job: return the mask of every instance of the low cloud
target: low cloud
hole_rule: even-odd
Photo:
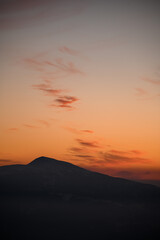
[[[96,141],[87,141],[80,139],[76,139],[79,144],[86,147],[93,148],[100,148],[100,146],[98,142]]]
[[[106,162],[107,163],[113,164],[126,163],[128,164],[133,163],[148,163],[151,161],[148,159],[135,156],[125,156],[121,154],[121,155],[116,154],[112,154],[109,152],[105,152],[107,153],[102,153],[102,157]]]
[[[18,164],[19,163],[14,160],[8,159],[0,159],[0,166],[10,165],[14,164]]]
[[[137,150],[121,151],[122,150],[110,149],[112,150],[107,151],[112,154],[114,154],[118,155],[116,154],[124,156],[125,155],[139,155],[143,154],[141,151]]]

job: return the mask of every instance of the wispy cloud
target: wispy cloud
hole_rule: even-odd
[[[79,74],[84,75],[84,71],[83,73],[80,69],[77,68],[73,62],[67,62],[66,64],[62,58],[56,58],[54,62],[48,61],[44,61],[43,63],[44,65],[48,65],[53,67],[62,72],[70,74]]]
[[[114,154],[123,155],[121,156],[126,155],[139,155],[143,154],[141,151],[137,150],[121,151],[121,150],[112,149],[108,151],[109,153]]]
[[[160,80],[153,79],[144,77],[141,78],[141,79],[146,82],[148,82],[155,85],[160,85]]]
[[[102,153],[102,155],[103,159],[107,162],[105,163],[117,164],[122,163],[120,164],[125,163],[129,164],[132,163],[149,163],[150,161],[149,159],[140,157],[132,156],[127,156],[115,154],[112,154],[108,152],[104,153]]]
[[[48,74],[49,72],[50,76],[52,73],[52,77],[58,78],[62,77],[62,78],[67,76],[68,75],[73,75],[77,74],[84,75],[84,72],[77,67],[74,62],[68,61],[70,62],[66,62],[61,58],[57,58],[53,61],[47,60],[38,59],[35,57],[31,57],[33,58],[25,58],[23,61],[26,65],[30,67],[34,70],[39,72]]]
[[[79,130],[79,129],[67,126],[62,127],[72,133],[79,135],[80,134],[93,134],[94,132],[94,131],[87,129],[83,130]]]
[[[54,100],[55,103],[48,105],[52,107],[66,108],[72,110],[70,109],[74,109],[73,108],[72,104],[79,100],[77,97],[73,96],[60,96]]]
[[[18,128],[10,128],[7,130],[12,131],[18,131],[20,129]]]
[[[81,153],[85,150],[82,148],[77,147],[73,147],[68,150],[75,153]]]
[[[143,97],[148,96],[148,92],[142,88],[135,88],[136,92],[136,96],[141,97]]]
[[[33,125],[27,124],[23,124],[24,127],[32,129],[38,129],[40,127]]]
[[[37,120],[37,122],[47,127],[50,127],[51,124],[49,122],[45,120]]]
[[[0,166],[10,165],[14,164],[18,164],[18,162],[14,160],[8,159],[0,159]]]
[[[32,85],[33,88],[37,90],[39,90],[43,92],[48,96],[56,96],[65,91],[61,89],[56,89],[52,88],[50,83],[44,83],[40,84]]]
[[[81,132],[85,133],[89,133],[90,134],[94,133],[94,131],[86,129],[85,130],[81,130]]]
[[[74,56],[78,56],[79,54],[79,52],[66,46],[62,46],[64,47],[59,47],[59,49],[58,49],[60,52],[68,54]]]
[[[86,147],[93,148],[100,148],[101,147],[97,141],[87,141],[80,139],[76,139],[79,144]]]

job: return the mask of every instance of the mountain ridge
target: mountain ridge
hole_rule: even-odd
[[[8,167],[8,166],[0,168],[0,186],[2,190],[1,193],[4,194],[34,194],[58,196],[71,195],[72,197],[79,196],[94,198],[113,200],[141,200],[160,199],[160,190],[158,187],[133,181],[126,179],[113,177],[96,172],[93,172],[75,165],[71,163],[47,157],[42,156],[35,159],[31,162],[26,165],[12,165],[12,167]]]

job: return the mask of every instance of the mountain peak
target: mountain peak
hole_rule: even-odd
[[[43,156],[39,157],[34,160],[27,165],[34,165],[49,164],[55,162],[55,161],[58,162],[58,160],[51,158]]]

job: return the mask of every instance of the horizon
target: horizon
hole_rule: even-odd
[[[159,2],[145,1],[128,3],[124,0],[115,2],[99,0],[89,1],[69,0],[66,4],[64,0],[59,1],[39,0],[34,2],[23,0],[10,0],[6,2],[0,2],[0,15],[1,19],[0,30],[1,35],[0,40],[1,54],[0,61],[1,65],[0,72],[1,79],[0,86],[1,121],[0,126],[1,135],[0,166],[18,164],[26,164],[39,156],[46,156],[71,163],[89,170],[116,177],[145,182],[153,182],[160,186],[160,152],[159,148],[160,128],[160,58],[159,54],[160,30],[159,12],[160,6]]]

